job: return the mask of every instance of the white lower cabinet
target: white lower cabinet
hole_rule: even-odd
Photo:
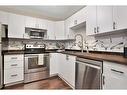
[[[57,74],[63,79],[72,87],[74,88],[75,86],[75,64],[76,56],[74,56],[58,53],[51,53],[50,62],[50,76],[54,75],[52,74]]]
[[[8,84],[20,81],[23,81],[24,79],[24,55],[22,54],[18,55],[4,55],[4,84]]]
[[[127,84],[126,86],[127,80],[127,66],[111,62],[104,61],[103,64],[103,89],[127,89]]]
[[[68,83],[74,87],[75,87],[75,65],[76,57],[75,56],[67,55],[64,54],[65,58],[66,63],[65,61],[64,65],[65,63],[64,67],[65,65],[64,73],[65,71],[65,76],[64,74],[65,77],[65,81],[66,79]]]
[[[58,66],[58,72],[60,73],[58,73],[60,76],[61,77],[71,86],[74,88],[75,88],[75,63],[76,57],[74,56],[69,55],[65,54],[59,54],[59,58],[58,61],[59,59]]]
[[[58,74],[58,53],[50,53],[50,76],[52,76]]]
[[[21,68],[14,68],[12,69],[8,69],[4,70],[4,84],[13,83],[14,82],[21,81],[25,78],[23,77],[24,75],[23,76],[24,70]]]

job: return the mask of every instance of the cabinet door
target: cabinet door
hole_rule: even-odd
[[[104,65],[103,70],[104,82],[103,89],[127,89],[127,84],[126,86],[127,78],[127,68],[126,70],[127,66],[118,64],[117,63],[107,62],[103,62],[103,67]]]
[[[76,19],[76,15],[75,14],[68,18],[69,20],[69,28],[73,27],[73,25],[74,27],[77,22]]]
[[[8,13],[0,11],[0,20],[1,24],[5,24],[8,25]]]
[[[78,10],[77,17],[77,24],[79,24],[86,21],[86,18],[87,14],[86,16],[87,8],[85,6],[84,8],[79,11]]]
[[[23,34],[25,33],[25,20],[24,16],[13,14],[9,14],[9,18],[8,27],[8,37],[13,38],[23,38]]]
[[[65,65],[66,61],[66,55],[64,54],[59,54],[59,56],[58,61],[59,59],[58,64],[58,69],[59,67],[58,71],[60,76],[66,80],[66,71],[67,73],[66,68],[66,63]]]
[[[25,19],[25,27],[36,28],[37,27],[36,24],[36,18],[26,16]],[[39,27],[39,26],[38,25],[38,27]]]
[[[113,9],[113,21],[115,25],[115,30],[124,29],[126,29],[127,27],[127,18],[126,20],[127,16],[127,6],[114,6]]]
[[[68,39],[74,39],[74,30],[73,32],[71,28],[70,30],[70,27],[71,19],[69,18],[65,20],[65,38]]]
[[[56,53],[50,53],[50,76],[54,75],[58,73],[58,54]]]
[[[36,19],[36,28],[42,29],[46,29],[47,24],[46,20],[40,19]]]
[[[112,16],[113,18],[112,12],[113,14],[112,10],[112,6],[97,6],[97,32],[100,33],[108,32],[113,30],[113,19]]]
[[[24,69],[22,68],[15,68],[11,69],[5,69],[4,72],[4,84],[13,83],[14,82],[23,81],[24,77]]]
[[[55,39],[54,26],[54,22],[52,21],[47,21],[47,39],[53,39],[54,40]]]
[[[55,34],[56,39],[65,39],[64,26],[64,21],[59,21],[55,22],[55,28],[54,26]]]
[[[75,56],[72,56],[64,54],[59,54],[59,65],[58,63],[59,71],[59,75],[68,82],[71,86],[75,87]]]
[[[97,20],[96,14],[97,16],[96,12],[96,8],[97,10],[96,6],[87,6],[86,9],[87,9],[87,13],[86,26],[86,35],[94,35],[95,34],[97,29],[96,28],[97,23],[96,18]]]
[[[70,84],[74,87],[75,87],[75,63],[76,57],[74,56],[66,55],[66,64],[65,62],[66,66],[66,74],[65,78],[68,82]]]

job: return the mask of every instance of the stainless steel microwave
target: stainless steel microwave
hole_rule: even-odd
[[[45,38],[47,30],[42,29],[30,28],[26,28],[25,30],[25,34],[26,32],[30,38],[43,38],[41,39]]]

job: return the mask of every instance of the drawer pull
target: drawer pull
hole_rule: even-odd
[[[97,25],[97,33],[99,33],[99,27]]]
[[[116,29],[116,22],[113,22],[113,29]]]
[[[94,28],[94,33],[96,33],[96,28]]]
[[[17,64],[13,64],[10,66],[17,66]]]
[[[17,76],[17,74],[16,74],[12,75],[10,76],[13,77]]]
[[[103,82],[102,80],[104,86],[105,84],[105,76],[101,77],[103,78]]]
[[[69,55],[66,55],[66,60],[69,60]]]
[[[17,59],[17,57],[13,57],[10,59]]]
[[[124,72],[113,69],[110,70],[116,72],[123,74],[124,74]]]

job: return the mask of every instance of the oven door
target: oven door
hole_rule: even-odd
[[[39,65],[38,62],[39,62],[38,59],[39,59],[38,56],[40,55],[34,54],[26,54],[25,57],[25,73],[29,73],[43,71],[48,69],[47,55],[46,57],[44,54],[44,61],[43,59],[44,63],[43,65]]]

